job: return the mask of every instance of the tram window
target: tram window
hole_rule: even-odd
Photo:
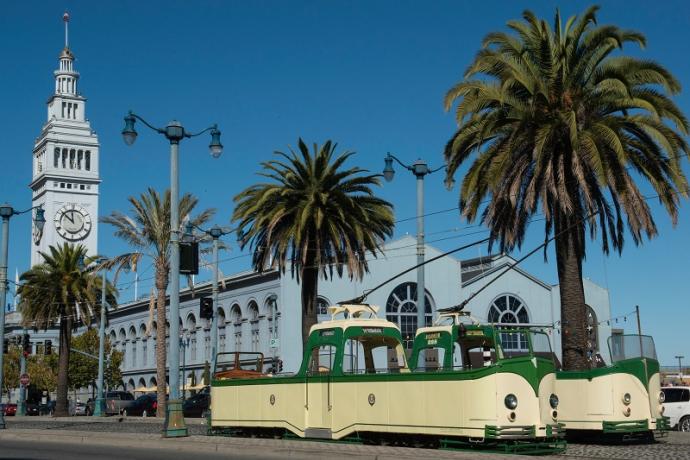
[[[323,346],[313,348],[308,367],[309,372],[313,374],[329,374],[333,369],[337,348],[333,345],[321,345]]]
[[[492,339],[481,336],[469,336],[459,339],[458,343],[462,351],[462,361],[463,369],[467,370],[472,369],[477,369],[494,364],[497,358],[495,346]]]
[[[351,337],[345,342],[343,365],[343,372],[350,374],[368,374],[394,372],[399,372],[403,369],[407,369],[404,350],[401,344],[394,337],[364,335],[366,336]]]
[[[453,345],[453,349],[452,362],[453,370],[459,370],[463,368],[463,360],[462,351],[459,343],[454,341]]]
[[[500,332],[500,339],[503,350],[507,353],[508,357],[520,356],[528,354],[529,350],[527,334],[521,331]]]
[[[430,372],[443,370],[445,354],[445,349],[441,347],[432,347],[419,350],[417,362],[417,370],[419,371]]]

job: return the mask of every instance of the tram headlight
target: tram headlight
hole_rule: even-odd
[[[556,409],[558,407],[559,403],[559,399],[557,395],[553,394],[551,394],[549,400],[550,406],[554,409]]]
[[[517,397],[513,394],[509,394],[505,397],[504,401],[505,407],[512,410],[516,409],[517,405],[518,405],[518,401]]]
[[[662,390],[659,394],[658,399],[659,403],[662,404],[665,402],[665,394]]]
[[[625,393],[623,396],[622,401],[626,406],[630,404],[631,402],[631,396],[629,393]]]

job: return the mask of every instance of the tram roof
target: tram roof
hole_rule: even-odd
[[[394,323],[377,316],[379,310],[379,306],[364,304],[344,304],[335,306],[328,307],[332,319],[313,325],[310,332],[326,329],[339,328],[344,330],[350,327],[371,327],[392,328],[399,330],[398,326]],[[340,315],[344,316],[341,318],[335,318]]]

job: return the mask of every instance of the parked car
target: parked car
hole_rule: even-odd
[[[670,417],[670,427],[676,427],[679,431],[690,432],[690,387],[686,386],[675,386],[673,387],[666,387],[662,388],[665,398],[663,405],[664,407],[664,416]]]
[[[5,417],[6,416],[15,416],[17,411],[17,404],[13,403],[6,403],[3,408]]]
[[[184,417],[206,417],[208,413],[210,405],[210,393],[206,392],[201,392],[185,400],[183,404],[183,413]]]
[[[25,414],[25,415],[30,416],[38,416],[39,414],[39,405],[35,403],[26,403]]]
[[[147,393],[137,398],[134,402],[130,407],[126,409],[126,413],[123,415],[134,416],[143,416],[141,417],[155,416],[157,408],[157,395],[154,393]]]
[[[75,404],[72,415],[77,416],[91,415],[88,409],[88,408],[87,404],[80,401]]]

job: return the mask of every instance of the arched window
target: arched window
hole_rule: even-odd
[[[510,294],[502,294],[493,301],[489,309],[487,318],[489,323],[510,324],[529,324],[529,314],[525,305],[520,299]],[[527,339],[522,334],[510,333],[501,333],[501,342],[504,350],[523,351],[528,348]]]
[[[318,317],[325,319],[328,317],[328,307],[330,306],[330,302],[325,298],[321,296],[317,296],[317,313]]]
[[[248,308],[248,313],[249,319],[251,326],[251,339],[252,347],[251,351],[255,352],[259,352],[259,311],[257,303],[254,301],[250,301]]]
[[[592,307],[586,304],[587,326],[587,346],[588,356],[591,360],[599,351],[598,330],[598,323],[596,314]]]
[[[397,324],[400,328],[402,336],[406,349],[411,349],[417,328],[417,284],[412,282],[407,282],[399,285],[392,291],[388,298],[386,305],[386,316],[388,320]],[[432,311],[433,299],[427,290],[425,293],[425,326],[430,326],[432,322]]]
[[[187,318],[187,331],[189,335],[190,340],[189,345],[190,349],[189,356],[189,362],[191,363],[195,361],[197,357],[197,330],[196,319],[194,315],[190,314]]]
[[[225,352],[226,332],[226,318],[224,309],[220,306],[217,310],[217,316],[218,336],[219,340],[217,345],[218,349],[215,352]]]
[[[131,367],[136,369],[137,363],[137,342],[136,329],[133,325],[129,329],[129,337],[131,344]]]
[[[146,331],[146,325],[142,323],[139,327],[139,336],[141,340],[142,346],[142,367],[146,367],[148,360],[148,337]]]
[[[231,308],[231,320],[234,326],[235,344],[235,351],[240,351],[242,348],[242,315],[240,307],[238,304],[234,304]]]

